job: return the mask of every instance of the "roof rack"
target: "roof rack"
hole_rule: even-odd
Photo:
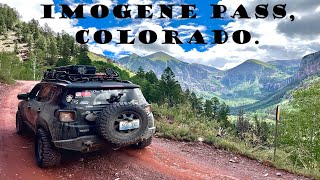
[[[127,81],[123,81],[119,80],[119,73],[115,71],[112,69],[106,69],[105,73],[102,73],[96,74],[96,69],[94,66],[74,65],[70,65],[72,66],[68,66],[56,67],[54,70],[48,69],[44,74],[42,81],[51,82],[61,82],[71,84],[69,83],[76,82],[80,82],[99,81],[101,82],[106,81],[112,81],[129,82]]]

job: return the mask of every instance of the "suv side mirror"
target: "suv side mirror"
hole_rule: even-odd
[[[29,100],[29,93],[25,93],[27,94],[20,94],[16,97],[20,100],[27,100],[25,101]]]

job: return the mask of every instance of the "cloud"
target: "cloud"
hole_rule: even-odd
[[[233,20],[221,28],[229,32],[229,41],[222,45],[218,45],[208,44],[198,49],[185,50],[183,46],[175,45],[163,45],[164,37],[163,29],[173,29],[179,31],[179,35],[182,41],[187,40],[193,33],[197,29],[203,32],[206,39],[211,38],[212,34],[207,34],[210,25],[202,26],[189,21],[179,20],[174,20],[181,22],[179,25],[170,20],[160,20],[157,18],[160,14],[158,4],[180,4],[184,2],[180,0],[166,1],[136,0],[128,0],[127,3],[132,5],[141,4],[153,4],[152,12],[156,18],[150,20],[148,19],[140,20],[134,19],[125,24],[117,23],[119,27],[110,27],[110,22],[105,21],[105,26],[113,33],[113,43],[103,45],[92,43],[89,46],[90,50],[96,53],[101,54],[109,52],[116,58],[121,57],[126,54],[135,53],[142,55],[150,54],[158,51],[162,51],[189,63],[199,63],[213,66],[221,69],[230,68],[239,64],[248,59],[259,59],[264,61],[268,61],[282,59],[299,59],[305,55],[320,50],[320,26],[317,22],[320,15],[320,1],[312,0],[284,0],[280,1],[276,0],[221,0],[217,3],[227,6],[228,10],[225,16],[228,19],[242,3],[245,6],[251,19],[242,20],[238,19]],[[40,4],[54,4],[52,0],[35,0],[31,1],[19,0],[1,0],[1,2],[17,9],[24,21],[28,21],[35,17],[43,26],[46,23],[57,32],[64,30],[72,35],[82,28],[76,20],[64,19],[40,19],[43,15],[43,11]],[[233,42],[231,37],[233,32],[240,29],[248,30],[252,36],[252,41],[244,45],[240,45]],[[148,29],[153,30],[158,34],[158,41],[150,45],[146,45],[139,42],[138,37],[139,31]],[[132,29],[129,39],[137,38],[135,45],[119,45],[115,44],[120,40],[118,29]],[[288,18],[275,20],[272,17],[272,7],[277,4],[287,4],[287,10]],[[255,7],[259,4],[269,4],[269,11],[270,17],[266,19],[255,19]],[[111,7],[119,2],[116,0],[93,0],[92,4],[103,4]],[[174,17],[179,17],[180,13],[179,7],[174,7],[173,10]],[[134,18],[137,14],[137,10],[135,6],[131,7]],[[89,13],[91,4],[88,4],[85,9],[85,13]],[[293,14],[296,18],[295,22],[291,22],[289,18]],[[93,27],[90,29],[91,37],[97,29]],[[68,1],[71,6],[75,7],[75,3]],[[257,39],[260,43],[258,46],[254,43]],[[55,16],[59,17],[62,15],[56,12]]]
[[[221,45],[206,45],[204,52],[194,48],[188,51],[184,50],[181,46],[175,45],[170,46],[164,45],[158,42],[152,45],[144,45],[138,42],[132,46],[120,46],[120,49],[129,52],[140,53],[140,55],[161,51],[169,53],[169,54],[189,63],[199,63],[213,66],[222,69],[231,68],[249,59],[258,59],[264,61],[269,61],[281,59],[299,59],[305,55],[319,50],[320,45],[319,36],[319,26],[316,19],[320,12],[319,8],[320,2],[313,1],[287,0],[280,1],[272,0],[222,0],[218,3],[226,5],[228,9],[226,17],[230,17],[241,4],[245,6],[251,19],[242,20],[237,19],[222,27],[225,30],[230,33],[229,36],[235,31],[241,29],[248,30],[252,36],[252,41],[244,45],[235,44],[230,37],[228,43]],[[139,27],[157,29],[157,34],[161,35],[161,29],[174,29],[178,30],[182,40],[188,39],[196,29],[200,28],[204,32],[208,27],[200,27],[195,24],[180,25],[179,27],[172,27],[167,24],[152,20],[150,21],[145,20],[130,25],[132,30]],[[274,20],[272,17],[272,8],[277,4],[287,4],[287,11],[288,17],[281,20]],[[270,18],[264,19],[255,19],[255,7],[259,4],[269,4],[269,8]],[[291,22],[289,17],[293,13],[297,21]],[[135,0],[131,0],[130,3],[135,4],[142,3]],[[254,43],[257,39],[260,43],[258,46]],[[204,34],[207,40],[208,34]],[[146,4],[151,3],[151,1],[147,1]],[[119,49],[114,47],[111,49]],[[117,53],[121,54],[119,50]]]
[[[25,21],[29,21],[34,18],[36,19],[40,19],[43,15],[43,11],[41,8],[41,4],[53,4],[53,1],[51,0],[33,0],[32,3],[30,1],[20,0],[1,0],[1,4],[2,3],[9,5],[9,6],[14,8],[18,11],[21,16],[22,14],[22,19]]]
[[[320,23],[315,23],[319,21],[320,13],[320,12],[317,12],[309,16],[303,16],[299,19],[297,19],[294,23],[287,21],[283,23],[279,24],[279,25],[277,28],[279,31],[289,36],[290,37],[294,37],[299,36],[302,38],[306,38],[311,39],[315,38],[320,35]]]
[[[250,31],[252,35],[253,41],[259,40],[260,44],[258,45],[251,43],[239,46],[232,43],[227,43],[224,45],[215,46],[207,50],[210,52],[215,52],[216,57],[222,57],[221,61],[225,62],[224,66],[219,68],[224,68],[230,65],[237,65],[233,62],[242,62],[248,59],[259,59],[264,61],[268,61],[282,59],[300,59],[305,55],[320,50],[320,33],[319,29],[320,27],[317,22],[320,14],[317,10],[320,4],[319,1],[308,0],[304,1],[296,0],[284,0],[280,2],[276,0],[222,0],[218,3],[228,7],[227,16],[225,17],[230,17],[241,4],[243,4],[252,18],[244,20],[237,19],[224,27],[225,31],[232,32],[239,29],[244,29]],[[279,20],[274,20],[273,18],[261,19],[255,19],[255,7],[259,4],[269,4],[269,13],[272,18],[272,10],[274,5],[279,4],[287,4],[287,18]],[[297,21],[291,22],[289,18],[291,14],[295,15]]]

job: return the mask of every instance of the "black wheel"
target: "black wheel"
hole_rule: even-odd
[[[41,129],[38,129],[35,136],[34,145],[34,150],[36,162],[39,167],[43,168],[55,166],[60,164],[61,160],[61,153],[56,149],[48,136],[44,130],[40,128]]]
[[[96,123],[98,131],[102,137],[114,144],[122,146],[129,145],[139,142],[141,137],[143,136],[146,131],[148,127],[148,117],[144,109],[140,106],[134,104],[128,103],[114,103],[107,108],[103,110],[99,117],[97,119]]]
[[[26,125],[25,122],[24,123],[21,115],[21,112],[18,110],[16,114],[16,133],[20,135],[25,135],[27,133],[27,129],[28,130]]]
[[[152,137],[151,137],[147,139],[145,139],[142,141],[135,144],[132,144],[132,147],[138,149],[142,149],[148,146],[152,143]]]

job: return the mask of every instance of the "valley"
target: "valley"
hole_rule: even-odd
[[[188,89],[193,92],[207,99],[214,97],[218,97],[220,100],[225,101],[228,105],[232,107],[254,105],[271,97],[282,98],[288,89],[294,88],[294,81],[301,79],[299,73],[301,60],[283,60],[267,62],[263,62],[258,60],[248,60],[237,66],[231,69],[223,71],[210,66],[207,66],[199,64],[190,64],[179,60],[163,52],[160,52],[146,56],[141,56],[134,54],[122,58],[115,62],[134,72],[136,72],[140,66],[147,72],[153,70],[159,79],[163,71],[166,67],[170,67],[176,75],[176,79],[181,85],[184,90]],[[261,106],[264,108],[277,103],[280,99],[273,99]]]

